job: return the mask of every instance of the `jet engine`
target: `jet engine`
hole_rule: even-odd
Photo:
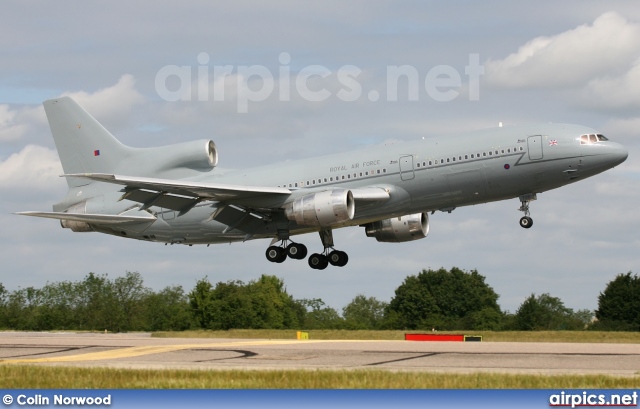
[[[62,228],[66,228],[70,229],[74,232],[91,232],[95,230],[88,223],[79,221],[67,220],[62,219],[60,222]],[[86,213],[86,201],[84,201],[73,205],[66,210],[67,213],[82,214]]]
[[[188,168],[198,170],[208,171],[214,168],[218,163],[218,152],[215,143],[211,140],[199,140],[154,148],[157,151],[151,156],[161,164],[159,171],[168,170],[175,168]]]
[[[343,222],[353,219],[355,212],[355,206],[353,196],[351,191],[347,189],[334,189],[307,195],[296,199],[288,204],[285,208],[285,214],[288,219],[295,222],[299,225],[310,226],[328,227]]]
[[[375,237],[378,242],[402,242],[411,241],[424,238],[429,234],[429,228],[428,213],[423,212],[394,218],[386,219],[364,225],[367,237]]]

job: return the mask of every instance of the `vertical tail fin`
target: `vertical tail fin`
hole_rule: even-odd
[[[50,100],[43,103],[49,124],[62,165],[65,174],[82,173],[114,173],[119,163],[129,156],[134,149],[122,144],[93,117],[68,96]],[[85,186],[89,181],[77,178],[66,178],[69,187]]]

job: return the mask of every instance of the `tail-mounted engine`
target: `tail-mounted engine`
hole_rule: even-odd
[[[299,225],[306,226],[310,226],[329,227],[353,219],[355,212],[355,206],[353,196],[350,190],[344,189],[335,189],[316,193],[301,197],[289,203],[285,209],[285,214],[288,219],[295,222]]]
[[[416,240],[424,238],[429,234],[429,228],[428,213],[422,213],[407,215],[400,217],[382,220],[364,225],[367,237],[375,237],[378,242],[403,242]]]
[[[218,152],[215,143],[211,140],[200,140],[153,148],[154,152],[149,157],[156,161],[159,166],[157,170],[162,171],[177,168],[186,168],[204,171],[208,171],[214,168],[218,163]]]

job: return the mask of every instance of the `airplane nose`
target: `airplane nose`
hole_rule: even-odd
[[[614,152],[615,159],[617,163],[618,164],[623,163],[628,157],[628,150],[625,146],[621,145],[620,146],[619,143]]]

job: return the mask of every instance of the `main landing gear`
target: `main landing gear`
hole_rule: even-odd
[[[329,264],[340,267],[345,266],[348,262],[348,257],[347,253],[334,249],[332,230],[323,230],[319,232],[324,249],[322,253],[315,253],[309,256],[308,263],[311,268],[322,270],[326,268]],[[300,243],[289,242],[288,239],[284,239],[279,246],[273,245],[269,246],[266,252],[266,258],[272,262],[281,263],[285,261],[287,257],[294,259],[304,259],[307,255],[307,250],[306,246]]]
[[[311,268],[322,270],[326,268],[330,264],[339,267],[345,266],[348,262],[348,256],[345,252],[334,249],[333,235],[331,230],[321,230],[319,233],[324,249],[321,254],[315,253],[309,256],[308,263]]]
[[[531,194],[520,196],[519,198],[521,202],[521,207],[517,210],[524,212],[524,217],[521,218],[519,222],[520,226],[524,228],[530,228],[533,224],[533,220],[530,216],[529,205],[530,202],[537,199],[537,197],[535,193]]]
[[[307,249],[305,245],[300,243],[296,243],[292,242],[288,244],[288,240],[283,240],[280,246],[275,246],[273,245],[269,247],[266,252],[266,258],[272,262],[281,263],[285,261],[287,257],[294,259],[304,259],[307,254]]]

